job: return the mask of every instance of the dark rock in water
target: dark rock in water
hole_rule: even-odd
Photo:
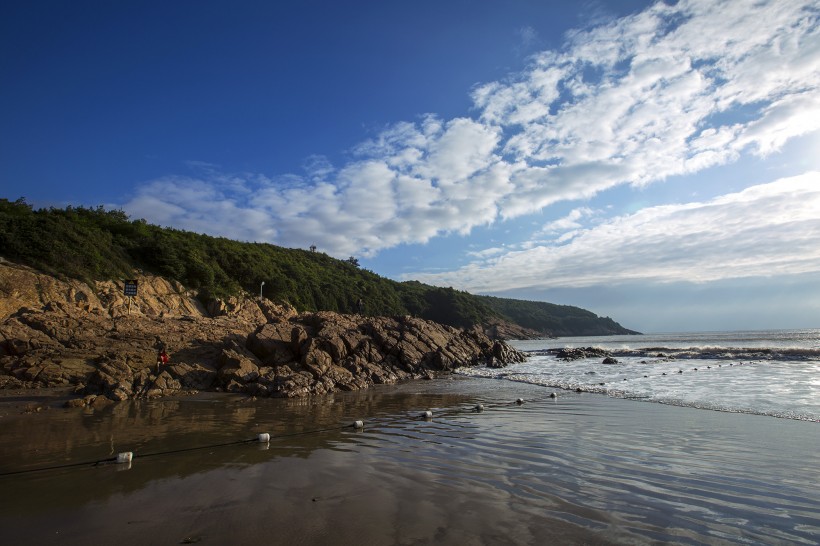
[[[594,347],[587,347],[585,348],[564,348],[559,350],[555,353],[556,357],[565,361],[570,361],[587,358],[597,358],[610,356],[610,353],[606,350]]]
[[[618,362],[618,360],[612,357],[607,356],[609,357],[604,358],[602,362],[604,364],[617,364]]]

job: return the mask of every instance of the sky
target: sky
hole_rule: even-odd
[[[820,0],[549,1],[545,0],[289,1],[189,1],[137,2],[16,0],[0,5],[0,198],[24,199],[35,207],[104,206],[156,224],[236,239],[318,250],[339,258],[356,257],[363,267],[395,280],[412,280],[484,294],[580,306],[640,332],[820,328]]]

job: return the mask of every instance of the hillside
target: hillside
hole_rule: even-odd
[[[600,317],[589,311],[578,307],[541,302],[483,296],[475,296],[493,310],[521,327],[538,331],[547,332],[554,336],[587,336],[633,334],[640,334],[624,328],[609,317]]]
[[[299,312],[329,311],[347,313],[358,312],[358,300],[362,301],[364,314],[376,316],[410,315],[460,328],[479,328],[502,337],[515,337],[622,334],[634,334],[609,318],[599,318],[594,313],[575,307],[479,296],[448,288],[435,287],[416,282],[396,282],[359,267],[356,259],[339,260],[317,251],[284,248],[269,244],[241,242],[152,225],[142,220],[131,220],[122,211],[99,208],[34,209],[23,200],[13,202],[0,198],[0,256],[64,279],[77,279],[86,282],[127,279],[141,273],[150,273],[174,281],[195,292],[202,302],[243,294],[262,294],[269,300],[290,304]]]

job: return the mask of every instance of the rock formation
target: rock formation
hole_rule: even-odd
[[[582,347],[578,348],[566,348],[551,350],[547,352],[555,354],[556,358],[566,361],[570,361],[595,357],[609,357],[611,356],[609,352],[603,349],[595,347]],[[614,363],[612,362],[604,362],[607,363]]]
[[[524,355],[500,341],[493,341],[481,332],[461,330],[412,317],[370,317],[323,312],[298,314],[293,308],[258,299],[233,298],[204,307],[184,287],[150,275],[138,275],[138,296],[129,301],[118,283],[107,281],[90,285],[74,280],[62,280],[4,261],[0,265],[0,388],[70,387],[79,397],[72,405],[84,405],[106,400],[159,397],[201,390],[220,390],[262,396],[294,397],[366,388],[375,384],[388,384],[407,379],[426,378],[464,366],[500,366],[524,360]],[[165,348],[171,362],[157,368],[157,351]]]

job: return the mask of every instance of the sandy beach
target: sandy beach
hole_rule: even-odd
[[[55,408],[24,414],[21,401],[7,400],[0,410],[0,521],[6,542],[16,544],[244,544],[259,541],[276,544],[741,544],[812,544],[820,540],[820,492],[820,436],[816,423],[676,407],[560,390],[556,399],[543,387],[455,376],[326,397],[293,400],[259,399],[214,394],[171,400],[125,402],[96,410]],[[83,463],[104,460],[126,450],[135,454],[131,465]],[[272,434],[269,445],[251,441],[260,433]],[[362,431],[350,426],[356,419],[365,421]],[[431,421],[420,417],[427,409],[433,413]],[[38,472],[34,469],[72,465]]]

